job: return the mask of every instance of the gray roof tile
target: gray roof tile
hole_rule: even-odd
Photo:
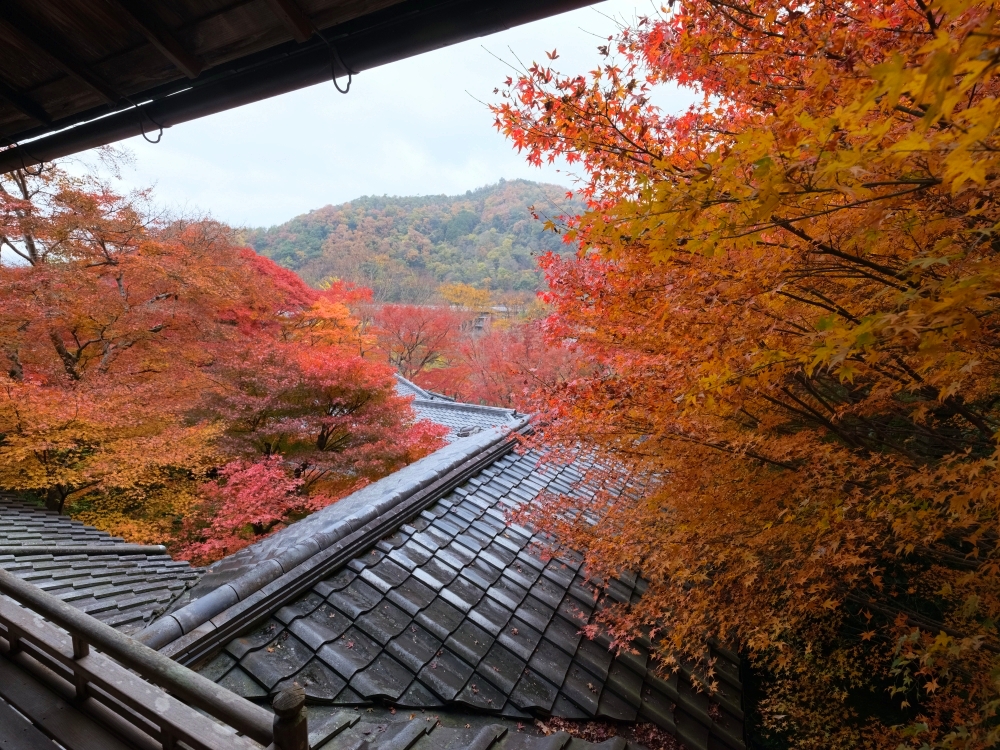
[[[380,645],[357,628],[351,627],[337,639],[324,645],[317,654],[322,660],[344,678],[350,680],[356,672],[370,664],[381,651]]]
[[[492,598],[484,598],[469,614],[469,618],[495,636],[499,634],[510,618],[512,614],[510,610]]]
[[[382,598],[382,594],[372,586],[360,579],[357,578],[341,590],[332,592],[326,599],[352,620],[373,608]]]
[[[325,604],[319,607],[308,615],[294,620],[288,626],[290,631],[315,651],[325,644],[338,638],[351,626],[351,620],[329,605]]]
[[[350,682],[351,688],[368,698],[380,698],[394,701],[401,697],[413,679],[413,674],[384,651],[369,666],[356,673]]]
[[[447,647],[470,664],[477,664],[485,657],[495,640],[490,634],[469,620],[465,620],[446,641]]]
[[[218,680],[220,685],[242,697],[251,699],[267,697],[268,691],[264,688],[249,675],[238,666],[236,666],[226,673],[225,676]]]
[[[356,620],[358,626],[367,634],[384,646],[393,638],[403,632],[410,623],[411,619],[404,611],[387,600],[383,600],[374,608]]]
[[[526,663],[499,643],[494,643],[487,655],[478,665],[477,672],[499,689],[507,696],[516,684],[525,667]]]
[[[401,706],[405,707],[424,708],[434,708],[445,705],[418,680],[414,680],[405,692],[396,703]]]
[[[549,713],[554,703],[559,691],[557,687],[549,682],[532,669],[526,669],[511,694],[511,700],[519,707],[523,709],[536,709],[545,714]]]
[[[491,713],[497,711],[506,701],[506,694],[496,688],[477,674],[473,674],[463,689],[455,698],[455,702],[463,704],[472,708]]]
[[[473,668],[446,648],[440,650],[422,670],[417,675],[419,680],[445,702],[452,701],[472,675]]]
[[[324,603],[324,599],[314,592],[310,592],[309,594],[287,606],[278,610],[275,616],[279,621],[287,624],[297,618],[302,617],[311,613]]]
[[[251,651],[262,647],[283,631],[283,627],[276,620],[269,620],[251,632],[229,642],[225,649],[235,658],[240,659]]]
[[[434,590],[412,576],[388,593],[387,598],[412,615],[416,615],[419,611],[431,603],[435,597]]]
[[[529,666],[557,685],[561,685],[572,661],[572,657],[544,638],[539,644],[529,661]]]
[[[248,653],[240,662],[242,667],[266,688],[271,689],[280,681],[298,673],[313,657],[313,651],[305,644],[285,631],[263,648]]]
[[[442,642],[419,625],[413,624],[388,644],[386,650],[411,669],[413,673],[419,672],[434,656],[441,648]]]
[[[512,425],[516,420],[514,410],[455,402],[451,399],[432,393],[397,375],[396,391],[398,395],[414,398],[411,405],[418,420],[430,421],[448,428],[447,441],[452,442],[474,433],[493,427]]]
[[[598,707],[597,716],[607,718],[617,721],[635,721],[638,713],[636,708],[631,705],[626,701],[618,696],[614,691],[606,689],[602,691]]]
[[[416,616],[414,620],[442,641],[454,632],[464,619],[463,612],[449,604],[442,598],[436,598],[430,605]]]
[[[498,635],[497,640],[511,651],[526,661],[530,658],[541,639],[541,633],[532,628],[525,622],[514,616]]]
[[[297,684],[305,689],[307,700],[316,703],[332,703],[348,684],[318,658],[314,658],[291,679],[287,679],[278,684],[275,689],[279,691]]]

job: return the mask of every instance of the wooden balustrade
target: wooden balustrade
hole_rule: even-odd
[[[73,686],[80,709],[107,720],[109,713],[166,750],[173,750],[181,742],[193,750],[250,750],[265,745],[281,750],[308,750],[306,721],[303,709],[304,696],[286,691],[275,698],[275,714],[232,693],[209,680],[7,572],[0,569],[0,592],[10,598],[0,597],[0,639],[5,640],[7,657],[43,668],[38,671]]]

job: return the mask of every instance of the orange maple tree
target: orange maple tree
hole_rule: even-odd
[[[985,748],[1000,742],[1000,556],[998,303],[1000,299],[1000,208],[992,191],[1000,177],[997,65],[1000,61],[1000,17],[992,5],[961,0],[835,3],[685,0],[656,17],[639,19],[599,49],[605,61],[588,75],[563,75],[537,63],[509,82],[495,111],[498,126],[533,163],[564,158],[580,167],[589,210],[562,228],[579,249],[575,258],[546,257],[551,336],[578,348],[595,364],[590,373],[537,394],[542,440],[600,451],[617,471],[635,471],[652,483],[643,493],[596,497],[588,514],[564,498],[535,509],[533,519],[584,550],[596,575],[640,569],[651,584],[640,604],[602,613],[620,643],[649,627],[664,670],[700,661],[702,685],[712,690],[715,674],[701,647],[711,637],[737,645],[765,686],[752,722],[757,741],[767,746]],[[650,100],[664,83],[690,86],[705,96],[702,103],[677,116],[661,112]]]
[[[390,367],[362,357],[361,331],[345,306],[357,293],[338,284],[320,292],[309,288],[295,275],[235,244],[231,229],[211,222],[161,224],[151,219],[142,195],[122,197],[95,179],[76,179],[51,166],[36,174],[15,172],[0,179],[0,344],[6,367],[0,377],[0,489],[36,495],[51,507],[136,541],[186,543],[182,551],[203,561],[232,550],[437,447],[443,430],[415,424],[404,400],[396,396]],[[239,471],[286,477],[284,500],[258,504],[258,522],[248,522]]]

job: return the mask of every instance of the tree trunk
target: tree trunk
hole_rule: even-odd
[[[60,484],[48,488],[46,498],[46,508],[61,514],[63,510],[66,494]]]

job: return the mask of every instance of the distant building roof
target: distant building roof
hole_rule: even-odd
[[[147,552],[136,552],[136,546],[67,517],[24,502],[7,495],[0,495],[0,567],[8,571],[126,633],[138,632],[200,577],[200,570],[192,568],[187,562],[174,561],[160,548],[147,548]],[[110,551],[116,547],[121,548],[121,552]]]
[[[425,390],[400,375],[396,375],[396,390],[399,395],[413,397],[412,407],[418,418],[446,426],[450,431],[446,439],[450,442],[490,428],[499,427],[512,427],[518,420],[517,411],[510,409],[457,402],[453,399]]]

